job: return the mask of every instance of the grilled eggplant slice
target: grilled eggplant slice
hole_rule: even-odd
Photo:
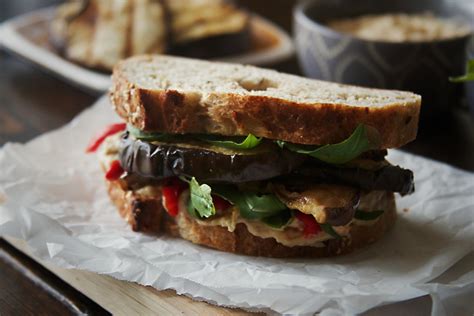
[[[305,165],[295,170],[292,174],[281,177],[280,181],[289,185],[294,186],[305,185],[309,183],[322,183],[341,184],[353,186],[366,190],[381,190],[395,192],[405,195],[410,194],[414,192],[414,179],[412,171],[391,165],[387,165],[375,170],[370,170],[359,168],[338,168],[330,166]]]
[[[127,172],[150,178],[161,179],[176,176],[182,176],[195,177],[200,181],[208,183],[216,182],[235,183],[263,180],[290,173],[304,162],[306,157],[279,149],[274,143],[263,144],[251,150],[237,150],[222,148],[200,142],[194,142],[174,144],[162,142],[147,142],[135,139],[125,133],[121,141],[120,159],[122,166]]]

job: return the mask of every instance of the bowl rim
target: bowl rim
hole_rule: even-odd
[[[371,43],[395,46],[418,45],[427,45],[440,44],[461,41],[469,41],[472,36],[474,42],[474,29],[470,24],[470,32],[466,35],[450,38],[432,40],[412,41],[397,42],[378,40],[372,40],[358,37],[349,33],[343,33],[329,27],[315,19],[310,18],[306,13],[307,8],[314,4],[317,0],[305,0],[296,5],[293,10],[294,24],[303,23],[308,27],[330,37],[337,37],[345,39],[349,39],[369,44]],[[296,27],[294,27],[294,32],[296,32]]]

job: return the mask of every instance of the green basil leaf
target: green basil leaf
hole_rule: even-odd
[[[263,218],[262,221],[263,222],[269,226],[273,228],[280,229],[288,225],[292,219],[293,217],[292,213],[291,211],[287,209],[286,211],[283,211],[276,215],[275,215],[268,217]]]
[[[199,185],[199,184],[193,176],[189,182],[190,188],[190,199],[191,205],[198,214],[200,218],[207,218],[213,215],[215,215],[216,211],[213,202],[211,194],[211,188],[206,184]]]
[[[257,147],[262,142],[263,138],[254,136],[253,134],[250,134],[246,137],[240,137],[213,135],[189,134],[185,135],[154,132],[145,132],[129,124],[127,128],[131,135],[137,139],[147,141],[161,141],[165,142],[176,141],[183,141],[195,139],[209,143],[219,147],[234,149],[251,149]]]
[[[369,150],[375,149],[380,146],[380,134],[373,128],[360,124],[348,139],[336,144],[330,144],[318,147],[292,144],[281,141],[277,141],[277,143],[281,148],[285,147],[290,150],[302,154],[306,154],[330,164],[344,164],[356,158],[361,154]]]
[[[238,138],[234,137],[226,137],[214,135],[200,135],[194,136],[198,139],[212,144],[221,147],[233,149],[251,149],[257,147],[262,141],[262,137],[257,137],[252,134],[248,134],[248,135],[244,140],[242,136]]]
[[[243,197],[245,204],[241,212],[242,217],[251,219],[252,218],[261,218],[268,217],[269,215],[278,213],[288,208],[273,194],[260,195],[260,196],[253,193],[244,193]]]
[[[354,217],[355,219],[360,220],[368,220],[366,221],[374,220],[381,216],[384,212],[383,210],[378,210],[369,212],[360,210],[356,210]]]
[[[194,207],[190,198],[187,205],[187,209],[188,213],[189,214],[193,217],[199,219],[201,219],[201,217]]]
[[[472,81],[474,81],[474,59],[470,60],[469,60],[467,64],[467,70],[465,75],[456,77],[451,77],[448,79],[452,82],[457,83]]]
[[[286,205],[281,202],[274,194],[266,194],[260,195],[253,192],[242,192],[230,186],[222,186],[216,186],[213,191],[216,194],[227,200],[238,207],[242,217],[246,219],[261,219],[275,215],[287,209]]]
[[[335,238],[341,238],[341,236],[335,231],[331,225],[327,224],[319,224],[323,231],[330,235],[331,236]]]

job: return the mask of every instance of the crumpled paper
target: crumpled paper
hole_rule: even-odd
[[[177,239],[152,237],[132,232],[109,201],[96,156],[84,154],[84,149],[91,138],[108,123],[120,121],[104,97],[63,128],[43,135],[24,145],[7,143],[0,151],[0,235],[25,239],[35,255],[62,267],[83,269],[161,289],[174,289],[179,293],[220,305],[239,307],[250,310],[260,309],[286,314],[310,314],[319,311],[324,315],[357,314],[376,306],[431,294],[433,301],[432,313],[436,315],[449,314],[454,311],[472,313],[472,295],[474,288],[473,256],[474,248],[474,174],[458,170],[446,165],[399,151],[392,151],[388,158],[394,163],[413,170],[416,178],[416,193],[398,200],[399,218],[395,227],[384,239],[370,247],[347,256],[318,260],[298,259],[286,260],[246,257],[212,250]],[[447,276],[441,275],[465,256],[468,264]]]

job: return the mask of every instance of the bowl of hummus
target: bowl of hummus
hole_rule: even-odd
[[[474,7],[470,1],[438,0],[396,0],[390,1],[368,0],[313,0],[300,3],[294,10],[294,34],[300,65],[305,75],[314,78],[362,86],[413,91],[423,96],[423,115],[436,114],[448,111],[454,104],[458,104],[462,95],[462,86],[451,83],[447,78],[457,76],[464,72],[468,44],[473,34],[474,24]]]

